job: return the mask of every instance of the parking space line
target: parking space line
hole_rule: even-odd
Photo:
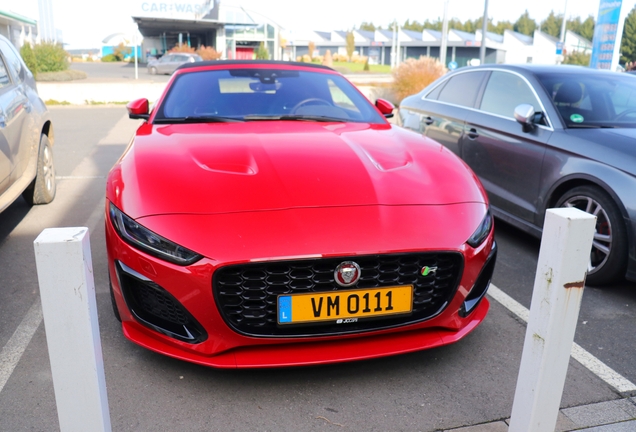
[[[25,316],[7,343],[0,352],[0,392],[1,392],[19,361],[37,329],[42,321],[42,311],[39,296]]]
[[[600,360],[577,344],[573,343],[571,352],[571,356],[598,377],[612,387],[622,394],[636,391],[636,385],[615,371]],[[492,283],[488,290],[488,295],[509,310],[523,321],[527,323],[529,319],[529,310],[501,290]]]

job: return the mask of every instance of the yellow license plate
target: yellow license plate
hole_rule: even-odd
[[[282,325],[329,321],[334,321],[338,323],[355,322],[360,318],[374,317],[410,313],[412,309],[413,297],[413,289],[412,285],[341,291],[333,291],[317,293],[282,295],[278,297],[278,323]]]

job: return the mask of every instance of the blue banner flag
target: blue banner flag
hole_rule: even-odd
[[[598,16],[593,38],[593,49],[590,64],[591,68],[614,70],[618,63],[618,59],[624,21],[621,12],[622,4],[622,0],[600,0]]]

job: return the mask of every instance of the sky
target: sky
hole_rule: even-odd
[[[348,30],[364,21],[385,27],[395,19],[400,23],[410,20],[424,21],[441,19],[444,11],[444,0],[322,0],[220,0],[224,3],[238,5],[268,17],[289,31],[307,29],[327,31],[332,30]],[[137,14],[143,1],[173,3],[197,3],[201,0],[111,0],[99,2],[72,0],[52,0],[55,26],[62,31],[66,49],[89,48],[98,48],[105,37],[114,33],[131,33],[135,28],[131,16]],[[511,0],[488,0],[489,5],[488,16],[495,21],[516,21],[527,9],[531,18],[538,23],[547,17],[552,9],[557,15],[562,14],[567,2],[566,14],[569,19],[578,16],[584,19],[591,15],[596,18],[600,0],[535,0],[529,3]],[[481,17],[484,11],[484,0],[448,0],[448,17],[464,21]],[[37,0],[0,0],[0,9],[15,12],[37,20],[38,16]],[[634,7],[636,0],[623,0],[623,8],[628,11]]]

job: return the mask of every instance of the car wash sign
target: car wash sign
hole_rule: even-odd
[[[217,6],[218,1],[203,0],[199,1],[193,0],[190,1],[186,0],[141,0],[138,4],[136,16],[144,17],[161,18],[192,19],[198,19],[212,11],[219,8]]]
[[[622,13],[622,0],[601,0],[593,38],[593,49],[590,63],[590,67],[600,69],[616,70],[618,64],[620,53],[619,53],[625,17]]]

